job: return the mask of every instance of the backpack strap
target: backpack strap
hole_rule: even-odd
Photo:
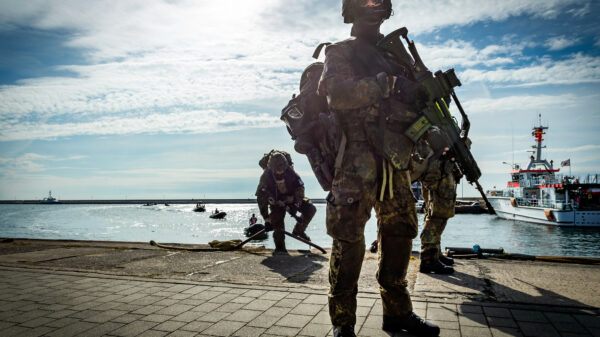
[[[323,47],[333,44],[330,42],[323,42],[325,43],[320,43],[316,48],[312,56],[314,59],[318,59],[321,52],[323,48]]]

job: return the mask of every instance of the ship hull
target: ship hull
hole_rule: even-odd
[[[600,211],[596,210],[561,210],[538,207],[526,206],[513,206],[509,197],[496,197],[490,196],[488,198],[493,207],[496,212],[498,217],[509,220],[516,220],[547,225],[553,226],[570,227],[600,227]]]

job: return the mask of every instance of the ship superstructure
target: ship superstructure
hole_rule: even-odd
[[[593,227],[600,226],[600,184],[598,180],[598,175],[588,175],[582,178],[568,175],[558,174],[560,169],[554,167],[554,162],[542,158],[543,141],[548,127],[542,125],[540,116],[539,125],[533,127],[532,135],[536,143],[532,146],[534,155],[530,157],[529,163],[524,170],[518,164],[513,164],[510,181],[508,181],[506,189],[488,191],[487,195],[498,216],[505,219],[516,220],[559,226],[578,226]],[[570,166],[570,161],[562,164]]]

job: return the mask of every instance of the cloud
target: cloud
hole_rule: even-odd
[[[0,174],[6,174],[12,172],[40,172],[45,170],[45,166],[37,162],[50,158],[46,156],[33,153],[26,153],[16,158],[4,158],[0,157]]]
[[[566,12],[570,14],[574,17],[577,18],[581,18],[585,16],[591,12],[591,7],[590,2],[586,2],[583,7],[575,8],[569,10]]]
[[[577,38],[568,38],[564,36],[557,36],[559,37],[554,37],[549,39],[545,42],[545,46],[549,48],[548,49],[552,51],[556,51],[564,49],[577,44],[580,40]]]
[[[479,69],[467,69],[460,74],[460,78],[466,81],[482,81],[490,83],[506,85],[533,86],[552,84],[567,84],[600,83],[600,57],[587,56],[581,53],[576,53],[563,60],[556,61],[549,58],[543,58],[532,64],[513,69],[503,68],[499,68],[491,70]]]

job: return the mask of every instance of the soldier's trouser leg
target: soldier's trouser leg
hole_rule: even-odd
[[[331,251],[329,280],[330,284],[329,299],[329,309],[331,321],[334,326],[343,326],[356,325],[356,296],[358,289],[358,281],[365,251],[364,232],[365,225],[370,217],[372,208],[375,203],[377,166],[375,157],[368,143],[348,141],[341,170],[337,171],[334,179],[331,193],[335,200],[327,203],[326,216],[327,233],[333,238],[332,253]]]
[[[285,241],[285,235],[284,230],[285,232],[284,220],[286,212],[284,208],[274,206],[276,207],[271,207],[271,211],[270,216],[272,225],[274,230],[273,234],[273,238],[275,245],[275,250],[286,250]]]
[[[380,285],[380,291],[383,304],[383,314],[391,317],[404,315],[412,311],[412,305],[407,286],[406,276],[412,248],[412,240],[417,236],[418,226],[415,204],[415,200],[410,187],[410,179],[407,171],[394,170],[394,197],[390,200],[387,192],[385,201],[377,201],[375,205],[376,214],[378,221],[378,239],[379,263],[377,273],[377,279]]]
[[[293,233],[304,233],[308,225],[314,216],[316,212],[316,208],[308,198],[304,198],[300,205],[298,211],[302,214],[301,217],[302,221],[297,222],[293,230]]]
[[[453,217],[456,198],[456,185],[453,173],[447,173],[442,175],[442,179],[434,181],[423,180],[423,193],[426,203],[425,220],[421,236],[421,259],[424,264],[433,263],[437,261],[441,252],[441,236],[446,226],[448,218]]]
[[[430,264],[434,263],[439,259],[439,255],[441,252],[440,241],[441,243],[441,235],[447,223],[447,219],[443,218],[434,218],[426,216],[422,232],[420,236],[421,242],[421,259],[423,263]]]

